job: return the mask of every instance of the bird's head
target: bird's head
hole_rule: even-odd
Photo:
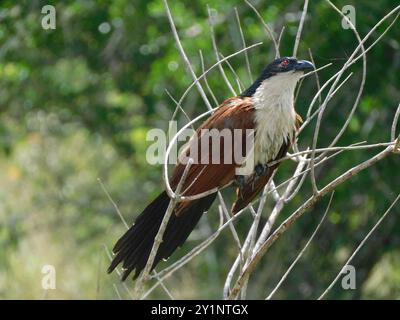
[[[298,60],[293,57],[282,57],[275,60],[266,67],[263,71],[262,76],[265,78],[271,77],[280,74],[301,74],[305,71],[314,69],[314,65],[310,62],[305,60]]]
[[[275,59],[272,63],[268,64],[261,74],[251,86],[240,95],[243,96],[252,96],[256,91],[259,87],[267,81],[272,85],[274,84],[282,87],[289,86],[295,86],[297,82],[304,73],[306,71],[315,69],[314,65],[310,62],[305,60],[299,60],[293,57],[280,57],[282,58]]]

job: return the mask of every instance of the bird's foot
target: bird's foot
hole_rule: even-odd
[[[266,174],[268,171],[268,165],[266,164],[260,164],[256,165],[254,169],[256,174],[258,175],[256,176],[261,176],[266,175]]]
[[[235,177],[235,181],[236,185],[240,188],[242,188],[245,182],[245,176],[243,175],[236,175]]]

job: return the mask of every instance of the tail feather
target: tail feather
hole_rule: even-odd
[[[114,246],[113,251],[116,252],[123,250],[127,245],[128,247],[131,242],[141,238],[151,230],[160,217],[145,213],[148,212],[165,212],[168,206],[169,202],[169,198],[164,196],[164,193],[161,193],[156,199],[145,208],[142,214],[138,216],[134,224],[117,242]],[[135,225],[140,226],[140,228],[134,227]],[[157,221],[154,221],[155,218]]]
[[[125,280],[133,270],[135,270],[134,279],[138,276],[145,266],[149,256],[157,233],[169,204],[170,199],[166,192],[162,192],[151,204],[150,203],[138,217],[132,227],[118,240],[113,249],[115,256],[108,269],[109,274],[121,263],[124,270],[121,280]],[[161,243],[153,263],[152,269],[158,264],[161,259],[166,259],[179,247],[183,244],[197,224],[204,212],[208,210],[215,198],[217,194],[212,194],[204,198],[192,201],[190,205],[178,216],[172,214],[165,230],[162,243]]]

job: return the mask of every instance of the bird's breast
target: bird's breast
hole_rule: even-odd
[[[265,99],[261,104],[256,102],[255,120],[256,130],[254,145],[254,156],[255,164],[259,163],[264,164],[276,158],[283,144],[291,141],[295,132],[295,120],[296,114],[293,105],[293,100],[289,97],[277,97],[270,99]]]

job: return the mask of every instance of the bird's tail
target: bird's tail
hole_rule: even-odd
[[[124,270],[121,280],[125,280],[134,269],[135,271],[134,279],[136,279],[145,266],[151,251],[153,243],[169,204],[170,198],[164,190],[153,202],[149,204],[137,218],[135,222],[125,234],[118,240],[113,249],[115,256],[108,269],[109,274],[122,262],[122,266]],[[153,264],[152,269],[156,266],[161,259],[166,259],[179,247],[183,244],[197,224],[202,214],[209,209],[216,196],[216,193],[208,196],[191,202],[179,216],[172,214],[163,236],[163,240],[160,245]]]

